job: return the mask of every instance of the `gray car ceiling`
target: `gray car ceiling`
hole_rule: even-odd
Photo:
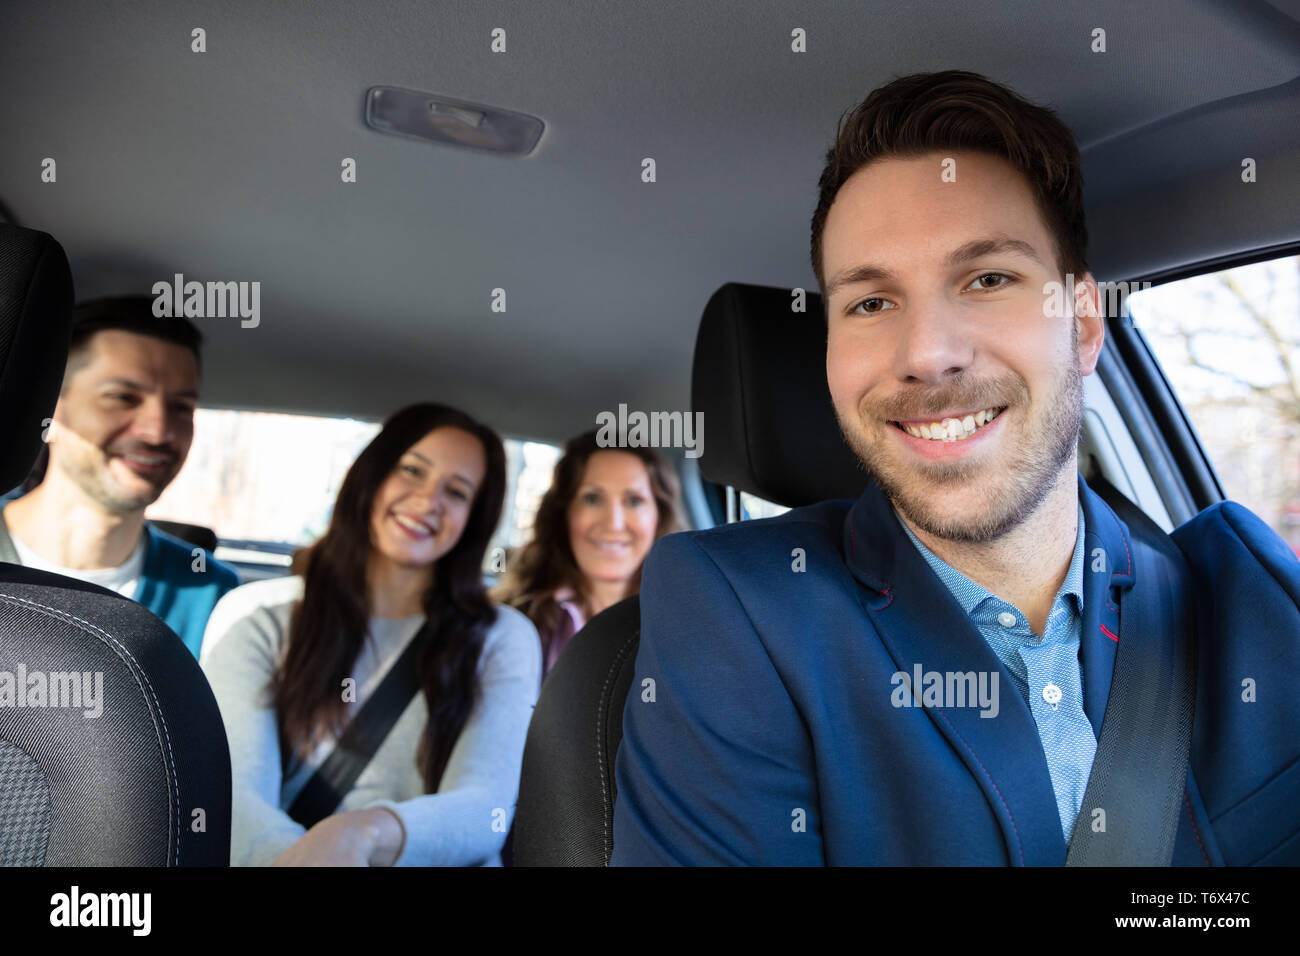
[[[816,181],[838,117],[876,86],[904,73],[961,67],[983,73],[1060,112],[1083,145],[1095,273],[1125,279],[1300,238],[1300,11],[1297,1],[879,3],[664,0],[638,4],[598,1],[311,3],[6,3],[0,35],[0,198],[20,224],[49,231],[68,249],[80,298],[140,291],[180,271],[187,279],[261,281],[261,325],[247,330],[231,319],[199,319],[208,338],[204,401],[214,405],[381,417],[409,400],[437,399],[459,404],[512,435],[557,439],[592,426],[602,408],[687,409],[694,331],[708,296],[727,280],[816,289],[807,252]],[[547,127],[533,155],[507,158],[382,135],[364,125],[364,95],[374,85],[393,85],[536,115]],[[1241,158],[1258,161],[1258,183],[1240,182]],[[57,183],[40,182],[42,158],[57,159]],[[342,158],[357,159],[357,183],[340,182]],[[642,158],[656,159],[657,183],[641,182]],[[191,52],[192,28],[206,30],[207,52]],[[807,53],[790,51],[793,29],[806,30]],[[506,289],[507,312],[491,311],[492,289]],[[506,30],[506,52],[489,49],[494,27]],[[1107,52],[1092,53],[1092,30],[1106,30]]]

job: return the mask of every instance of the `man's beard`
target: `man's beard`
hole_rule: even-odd
[[[1071,348],[1070,357],[1050,396],[1031,407],[1028,403],[1028,387],[1019,375],[1002,387],[997,383],[973,389],[948,389],[934,393],[941,401],[910,401],[906,407],[932,409],[1007,407],[1000,416],[1038,409],[1034,419],[1022,425],[1018,436],[1002,435],[997,440],[1009,445],[999,456],[982,461],[904,462],[901,447],[885,451],[894,442],[887,434],[872,445],[857,427],[848,427],[841,416],[840,425],[846,440],[899,513],[928,534],[949,541],[975,543],[994,540],[1022,524],[1043,502],[1058,480],[1063,466],[1072,460],[1077,448],[1083,413],[1083,385],[1076,346]],[[932,497],[936,485],[949,489],[965,488],[970,492],[968,508],[956,509],[939,506]],[[896,417],[888,410],[873,410],[874,421],[923,418],[902,412]],[[897,398],[888,405],[900,407]]]
[[[140,480],[149,483],[148,489],[133,491],[122,487],[110,471],[110,462],[114,456],[100,450],[96,456],[78,455],[71,461],[60,462],[63,471],[84,493],[111,514],[120,515],[142,510],[157,500],[176,475],[180,467],[174,464],[165,477],[155,482],[137,475]]]

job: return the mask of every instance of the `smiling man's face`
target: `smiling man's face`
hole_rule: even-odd
[[[1044,284],[1061,281],[1055,246],[1025,178],[1005,160],[980,153],[957,152],[875,160],[846,180],[829,211],[822,239],[828,325],[827,375],[832,399],[845,437],[899,511],[924,532],[953,541],[989,541],[1017,527],[1042,503],[1065,467],[1073,473],[1082,412],[1082,376],[1093,372],[1104,334],[1091,277],[1075,277],[1077,299],[1066,304],[1069,315],[1045,315]],[[956,160],[956,182],[944,182],[942,161],[949,154]]]
[[[53,417],[50,467],[60,470],[108,514],[125,514],[140,511],[156,500],[179,472],[191,447],[199,375],[197,359],[187,347],[144,335],[118,330],[96,332],[85,347],[86,359],[69,368]]]

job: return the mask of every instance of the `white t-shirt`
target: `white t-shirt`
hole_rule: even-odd
[[[82,570],[63,567],[44,559],[19,539],[10,528],[10,538],[23,566],[74,578],[112,590],[128,598],[134,598],[143,568],[148,535],[142,533],[138,546],[123,564],[112,568]]]

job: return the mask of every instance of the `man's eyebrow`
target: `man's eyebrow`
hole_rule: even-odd
[[[956,266],[987,255],[1006,253],[1022,255],[1041,265],[1045,265],[1035,249],[1029,242],[1008,236],[999,235],[969,241],[951,253],[945,259],[946,266]],[[895,277],[893,272],[885,268],[868,264],[864,264],[841,271],[828,283],[826,296],[830,297],[842,286],[853,283],[889,280]]]
[[[1004,235],[998,235],[970,241],[949,254],[945,261],[948,266],[955,266],[990,254],[1010,253],[1024,256],[1041,265],[1045,266],[1034,247],[1027,241]]]
[[[116,377],[99,382],[99,388],[112,387],[122,387],[141,392],[149,392],[154,390],[149,386],[124,377]],[[191,398],[198,401],[198,393],[194,390],[188,389],[172,393],[172,397],[179,398]]]
[[[150,389],[147,385],[140,383],[128,378],[120,376],[104,380],[100,384],[101,387],[114,386],[126,387],[138,391],[149,391]]]
[[[881,281],[894,278],[894,273],[889,270],[871,265],[861,265],[841,271],[828,283],[826,295],[828,299],[842,286],[855,283]]]

